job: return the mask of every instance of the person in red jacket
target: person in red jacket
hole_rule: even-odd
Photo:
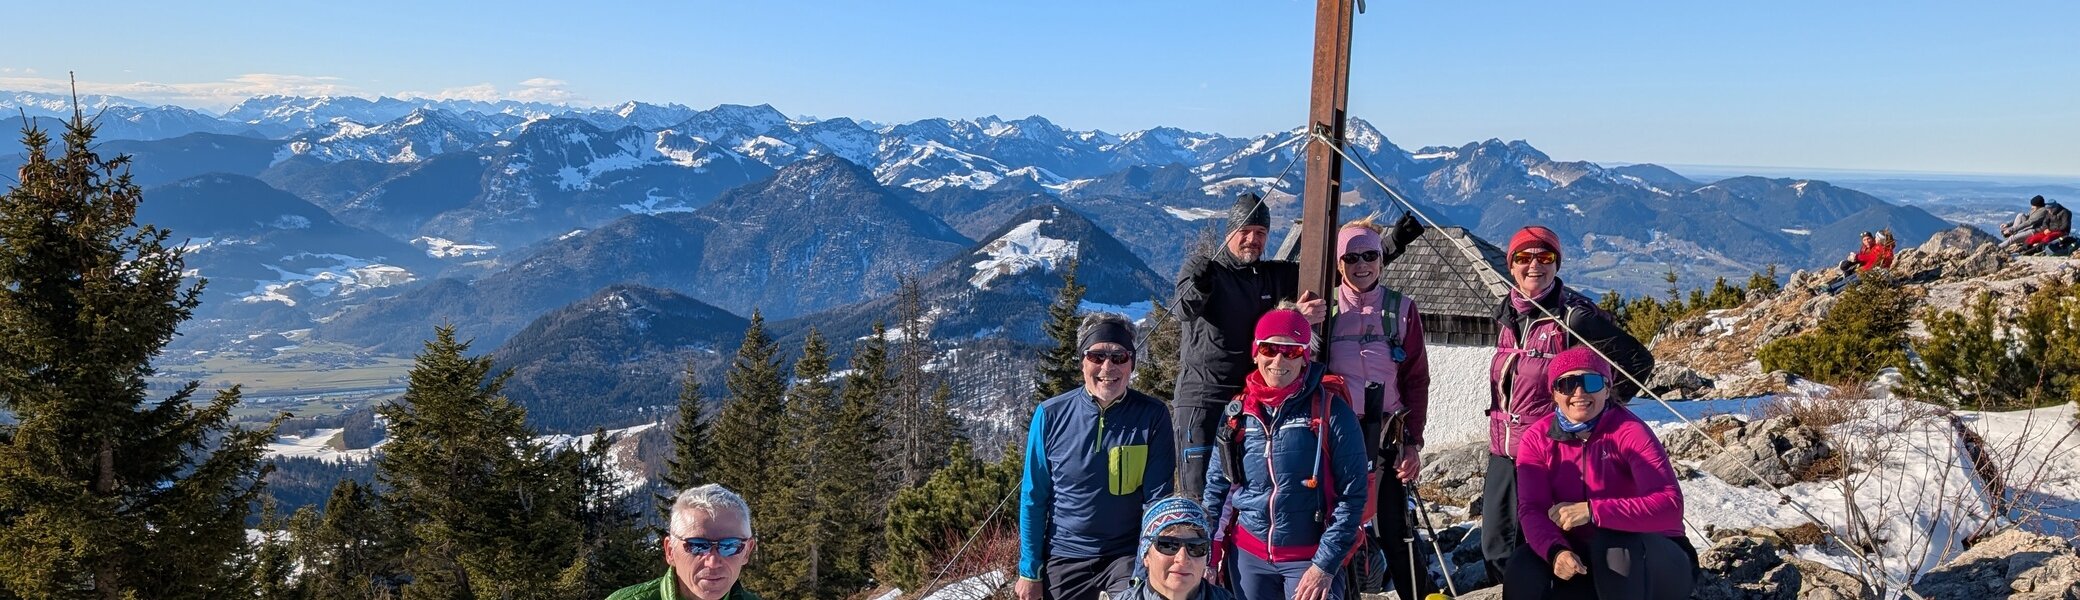
[[[1649,427],[1624,406],[1610,401],[1612,367],[1588,347],[1575,347],[1555,355],[1547,369],[1556,412],[1540,422],[1535,435],[1526,436],[1515,460],[1518,482],[1518,515],[1526,537],[1507,563],[1503,594],[1504,600],[1544,600],[1572,598],[1611,600],[1673,600],[1688,598],[1695,582],[1696,551],[1683,533],[1683,495],[1665,448]]]

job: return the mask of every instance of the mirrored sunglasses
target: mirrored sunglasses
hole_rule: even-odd
[[[1133,359],[1133,353],[1122,351],[1102,351],[1094,350],[1085,352],[1083,356],[1085,361],[1102,366],[1107,363],[1123,365],[1129,364]]]
[[[1341,257],[1342,262],[1346,264],[1354,264],[1362,262],[1372,262],[1377,260],[1381,257],[1381,252],[1374,250],[1367,250],[1367,251],[1343,254]]]
[[[1152,547],[1158,552],[1166,556],[1175,556],[1180,549],[1184,550],[1190,558],[1203,558],[1209,555],[1211,545],[1210,540],[1203,538],[1179,538],[1167,536],[1157,536],[1152,543]]]
[[[1583,373],[1564,376],[1555,380],[1553,384],[1553,392],[1557,395],[1570,395],[1580,390],[1586,393],[1595,393],[1603,391],[1608,383],[1603,375],[1595,373]]]
[[[1283,343],[1259,340],[1255,346],[1256,355],[1268,357],[1276,356],[1288,359],[1296,359],[1302,357],[1306,351],[1305,344],[1297,344]]]
[[[1550,265],[1557,261],[1557,254],[1549,250],[1525,250],[1515,253],[1511,258],[1512,263],[1521,265],[1530,263],[1534,261],[1544,265]]]
[[[694,537],[682,538],[683,547],[688,554],[696,557],[705,555],[712,551],[724,558],[733,557],[739,554],[745,549],[750,538],[736,537],[713,539]]]

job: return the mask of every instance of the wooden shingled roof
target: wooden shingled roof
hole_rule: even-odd
[[[1415,299],[1420,310],[1427,315],[1447,315],[1465,317],[1490,318],[1509,288],[1503,278],[1508,271],[1505,251],[1459,227],[1425,228],[1402,255],[1385,267],[1381,283]],[[1478,269],[1475,260],[1487,263],[1493,270]]]

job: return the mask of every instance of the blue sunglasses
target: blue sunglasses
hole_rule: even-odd
[[[752,538],[736,537],[713,539],[694,537],[682,538],[683,547],[688,554],[696,557],[705,555],[712,551],[724,558],[733,557],[741,553]]]
[[[1578,389],[1586,393],[1595,393],[1603,391],[1607,385],[1606,378],[1600,374],[1594,373],[1582,373],[1573,375],[1564,376],[1554,380],[1552,388],[1555,395],[1564,395],[1573,394]]]

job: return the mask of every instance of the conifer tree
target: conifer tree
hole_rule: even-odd
[[[1152,299],[1153,308],[1147,318],[1140,352],[1134,370],[1134,388],[1169,403],[1175,387],[1181,348],[1180,341],[1180,324],[1175,314],[1160,300]]]
[[[937,575],[936,571],[966,539],[1004,519],[1016,519],[1009,498],[1018,486],[1022,469],[1021,454],[1013,449],[1006,449],[1003,458],[991,464],[977,459],[967,441],[956,441],[947,448],[946,467],[937,470],[924,485],[901,492],[891,506],[887,518],[887,557],[877,569],[883,581],[905,589],[916,589]]]
[[[766,331],[762,315],[755,311],[724,379],[729,395],[710,433],[707,453],[715,460],[709,472],[712,481],[738,493],[745,498],[753,512],[753,522],[763,529],[782,519],[792,519],[796,516],[784,514],[786,503],[777,501],[784,493],[774,475],[782,472],[774,461],[782,446],[800,442],[800,436],[782,429],[785,416],[785,381],[779,361],[777,344]]]
[[[662,523],[669,523],[670,514],[678,492],[710,482],[708,470],[712,468],[712,459],[709,454],[709,430],[712,425],[708,422],[699,379],[690,362],[682,373],[683,379],[678,399],[676,424],[671,433],[674,454],[667,460],[667,471],[660,476],[667,490],[656,496],[654,501]]]
[[[835,391],[829,383],[830,365],[828,346],[812,327],[799,360],[794,364],[794,383],[785,394],[784,406],[778,430],[787,432],[788,442],[776,445],[775,453],[767,458],[770,497],[749,500],[766,507],[769,518],[757,522],[762,545],[760,559],[747,567],[744,573],[749,586],[776,597],[812,597],[819,583],[819,565],[826,537],[825,510],[816,494],[823,472],[827,449],[823,435],[834,412]]]
[[[1076,388],[1081,384],[1080,357],[1077,351],[1077,335],[1079,326],[1078,311],[1085,288],[1075,279],[1079,263],[1072,258],[1062,270],[1063,284],[1048,310],[1048,320],[1043,329],[1054,345],[1040,355],[1036,363],[1035,391],[1032,405]]]
[[[582,449],[563,452],[556,457],[574,471],[569,474],[576,483],[576,497],[568,500],[580,532],[575,559],[559,575],[554,587],[562,597],[577,599],[602,598],[621,588],[650,577],[657,558],[641,521],[641,512],[635,508],[633,494],[625,491],[614,467],[613,447],[619,440],[602,429],[595,430],[591,442]]]
[[[841,597],[868,584],[872,566],[883,551],[882,536],[888,499],[876,484],[880,449],[886,436],[880,420],[883,400],[890,388],[885,327],[876,322],[873,336],[857,345],[850,361],[850,370],[841,393],[836,415],[823,437],[830,449],[825,459],[830,475],[819,482],[818,503],[828,510],[828,532],[818,597]]]
[[[168,231],[133,221],[143,193],[128,175],[128,157],[102,158],[93,149],[94,126],[76,109],[63,134],[61,154],[52,157],[50,136],[32,125],[23,131],[25,151],[14,185],[0,199],[0,407],[16,420],[0,433],[0,598],[218,598],[250,595],[253,561],[245,523],[267,470],[258,462],[279,421],[252,430],[231,426],[232,410],[241,399],[235,386],[199,407],[189,400],[200,384],[191,382],[161,399],[147,389],[152,361],[198,304],[202,282],[183,283],[183,251],[167,245]]]
[[[469,343],[456,341],[453,327],[441,327],[417,359],[402,398],[378,410],[389,421],[392,438],[377,459],[378,478],[388,489],[383,501],[405,531],[402,559],[413,580],[403,588],[403,598],[514,598],[541,594],[573,562],[581,532],[568,504],[578,496],[567,465],[559,464],[524,422],[525,410],[498,394],[508,374],[493,376],[490,358],[465,358]]]
[[[291,520],[291,552],[301,572],[297,579],[298,597],[311,599],[372,600],[395,597],[395,589],[402,579],[395,553],[393,523],[378,505],[378,496],[366,486],[349,478],[335,486],[321,516],[311,507],[301,508]]]

